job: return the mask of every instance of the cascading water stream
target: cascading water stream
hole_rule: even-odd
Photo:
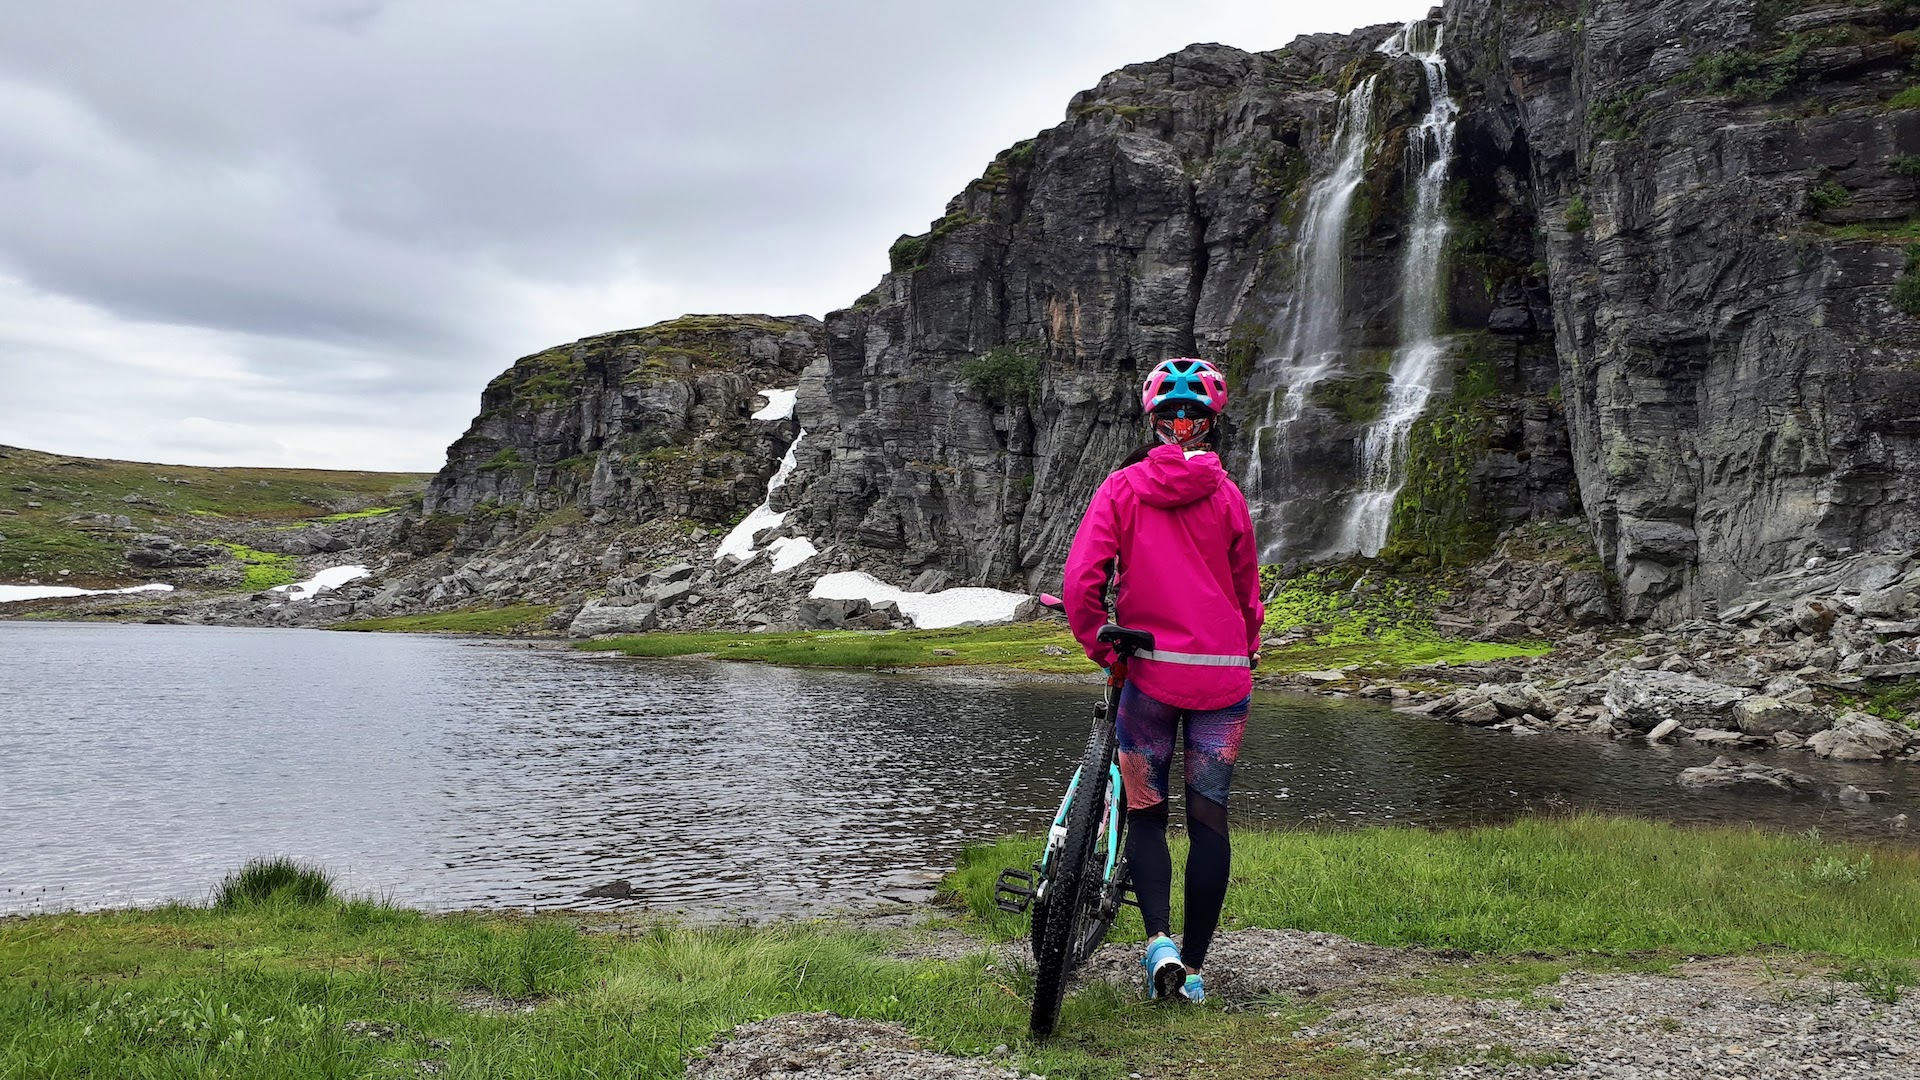
[[[1399,342],[1391,365],[1382,413],[1369,427],[1360,447],[1359,489],[1351,501],[1337,550],[1375,556],[1386,543],[1393,505],[1407,478],[1408,434],[1426,406],[1447,351],[1441,332],[1443,261],[1449,224],[1442,202],[1454,146],[1457,109],[1451,97],[1442,52],[1443,28],[1412,21],[1379,47],[1390,56],[1414,55],[1424,68],[1430,106],[1422,122],[1409,132],[1407,163],[1415,175],[1413,205],[1400,262]]]
[[[1310,188],[1294,257],[1295,301],[1290,308],[1277,373],[1281,391],[1267,394],[1263,416],[1253,435],[1246,488],[1256,494],[1255,514],[1260,533],[1268,538],[1261,557],[1269,561],[1282,546],[1283,513],[1287,499],[1257,498],[1269,493],[1264,458],[1271,453],[1283,474],[1277,480],[1284,491],[1296,451],[1291,438],[1293,425],[1300,420],[1310,390],[1334,368],[1342,341],[1346,255],[1345,236],[1352,199],[1365,176],[1376,74],[1359,83],[1342,99],[1331,147],[1334,165]]]

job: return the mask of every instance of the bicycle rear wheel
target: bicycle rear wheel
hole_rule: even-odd
[[[1036,1038],[1047,1037],[1054,1031],[1070,974],[1083,958],[1089,939],[1095,948],[1107,930],[1099,917],[1106,891],[1104,857],[1099,857],[1098,840],[1106,819],[1110,768],[1117,739],[1112,721],[1104,716],[1095,721],[1080,767],[1080,783],[1065,818],[1066,835],[1048,875],[1047,892],[1034,915],[1036,982],[1029,1029]]]

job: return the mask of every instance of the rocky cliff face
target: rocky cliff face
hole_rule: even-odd
[[[1379,75],[1369,170],[1339,257],[1348,266],[1339,317],[1347,351],[1369,358],[1314,387],[1292,446],[1291,474],[1314,499],[1337,502],[1353,490],[1360,439],[1381,410],[1395,330],[1397,253],[1406,222],[1405,133],[1428,105],[1420,64],[1376,51],[1395,27],[1377,27],[1348,36],[1314,35],[1270,55],[1204,45],[1115,73],[1072,101],[1067,122],[1003,153],[926,234],[895,243],[892,270],[874,291],[828,318],[828,361],[808,371],[798,403],[811,436],[802,450],[793,499],[815,532],[876,550],[904,576],[935,566],[975,582],[1040,586],[1056,573],[1091,490],[1143,437],[1135,389],[1146,367],[1170,355],[1203,355],[1225,364],[1244,403],[1228,443],[1229,462],[1244,476],[1263,397],[1287,392],[1270,371],[1300,285],[1294,278],[1300,218],[1315,176],[1326,171],[1346,87]],[[1565,513],[1574,496],[1563,426],[1546,393],[1555,380],[1544,289],[1525,272],[1535,259],[1525,151],[1471,129],[1466,144],[1477,168],[1450,196],[1482,222],[1448,275],[1453,325],[1473,332],[1454,361],[1473,377],[1462,401],[1437,405],[1448,418],[1442,433],[1421,432],[1407,506],[1428,517],[1394,537],[1400,551],[1441,559],[1497,521]],[[1338,521],[1308,522],[1274,557],[1307,558],[1325,545]],[[1499,335],[1486,332],[1497,309]]]
[[[792,390],[802,370],[822,356],[822,325],[811,317],[690,316],[649,327],[588,338],[521,359],[486,388],[473,426],[448,450],[448,462],[427,489],[424,511],[445,521],[466,519],[463,546],[477,546],[488,534],[485,522],[576,509],[595,524],[669,517],[715,526],[736,519],[757,503],[796,430],[788,416],[755,421],[768,389]]]
[[[1071,102],[1065,122],[1002,153],[925,234],[900,238],[879,286],[825,320],[694,319],[593,339],[523,360],[488,388],[480,415],[429,492],[414,543],[475,551],[524,527],[503,517],[579,510],[591,523],[728,522],[753,505],[798,428],[807,430],[776,509],[794,508],[784,527],[883,577],[1039,587],[1053,580],[1090,491],[1143,437],[1134,390],[1145,367],[1169,355],[1205,355],[1229,369],[1237,402],[1224,453],[1258,506],[1271,561],[1309,560],[1352,549],[1351,507],[1388,498],[1391,522],[1374,544],[1391,565],[1419,568],[1479,558],[1507,525],[1584,513],[1625,616],[1661,623],[1687,618],[1817,551],[1915,546],[1920,383],[1920,229],[1920,8],[1913,0],[1457,0],[1413,34],[1386,27],[1302,38],[1274,54],[1203,45],[1116,72]],[[1366,475],[1385,415],[1404,402],[1408,287],[1428,287],[1440,359],[1416,420],[1398,431],[1391,484]],[[795,421],[752,423],[755,390],[799,384]],[[1408,248],[1444,236],[1432,282],[1412,282]],[[1330,181],[1344,167],[1353,182],[1326,226]],[[1323,344],[1301,346],[1306,304],[1316,304]],[[1443,115],[1445,165],[1430,170]]]
[[[1901,248],[1920,239],[1920,66],[1915,66],[1920,7],[1910,3],[1798,3],[1781,0],[1602,0],[1589,4],[1457,0],[1447,16],[1461,46],[1458,63],[1483,97],[1495,131],[1526,143],[1546,254],[1562,388],[1583,498],[1602,556],[1620,581],[1627,617],[1670,623],[1739,593],[1747,583],[1822,551],[1910,547],[1917,538],[1916,418],[1920,409],[1920,311],[1896,309],[1892,290],[1906,265]]]

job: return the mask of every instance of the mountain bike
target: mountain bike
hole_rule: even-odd
[[[1015,914],[1031,911],[1032,947],[1037,971],[1030,1023],[1031,1034],[1040,1039],[1053,1033],[1070,975],[1099,948],[1123,904],[1137,904],[1131,896],[1124,850],[1127,800],[1118,761],[1117,710],[1130,656],[1153,648],[1152,634],[1108,623],[1099,631],[1099,640],[1112,646],[1118,655],[1108,672],[1103,700],[1096,704],[1084,753],[1051,824],[1041,856],[1030,870],[1004,869],[995,884],[995,905]],[[1063,606],[1058,598],[1043,594],[1041,604],[1059,611]]]

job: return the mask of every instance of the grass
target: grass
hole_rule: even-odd
[[[325,903],[335,897],[332,880],[324,870],[300,864],[288,858],[264,858],[252,860],[222,882],[215,894],[215,907],[227,909],[281,903],[308,905]]]
[[[1064,627],[1052,623],[975,628],[896,631],[844,631],[742,634],[722,633],[661,633],[584,642],[575,647],[591,651],[615,651],[635,657],[711,656],[722,659],[763,662],[798,667],[868,668],[913,668],[976,665],[994,665],[1041,673],[1090,673],[1096,670]],[[1043,651],[1050,647],[1065,650],[1057,657]]]
[[[984,939],[978,952],[950,961],[893,959],[890,938],[832,922],[586,933],[578,921],[467,914],[435,916],[332,895],[301,903],[252,868],[238,876],[261,884],[246,904],[0,919],[0,1077],[177,1076],[327,1077],[419,1074],[422,1065],[455,1076],[680,1076],[686,1056],[738,1023],[790,1012],[819,1010],[903,1024],[937,1051],[980,1056],[1005,1043],[1022,1072],[1116,1080],[1132,1072],[1218,1078],[1245,1076],[1379,1077],[1399,1063],[1290,1034],[1327,1010],[1276,998],[1249,1009],[1160,1009],[1101,983],[1068,999],[1059,1037],[1040,1045],[1025,1038],[1030,972],[997,964],[985,941],[1016,938],[1022,925],[990,905],[993,874],[1031,859],[1035,841],[1014,838],[970,849],[943,887],[963,926]],[[1238,832],[1227,924],[1331,931],[1382,944],[1474,949],[1473,959],[1400,980],[1400,992],[1529,998],[1567,970],[1659,969],[1692,955],[1791,950],[1822,959],[1884,1001],[1916,984],[1913,960],[1920,952],[1920,856],[1733,829],[1686,829],[1619,819],[1570,817],[1448,833],[1405,828],[1320,833]],[[1850,875],[1819,872],[1828,863],[1857,868]],[[1130,912],[1121,936],[1140,932]]]
[[[335,630],[421,633],[490,634],[519,634],[546,630],[545,622],[555,609],[552,605],[517,604],[503,607],[466,608],[459,611],[355,620],[335,625]]]
[[[678,1077],[688,1055],[739,1023],[788,1012],[826,1010],[852,1017],[903,1023],[937,1050],[977,1056],[1009,1043],[1023,1068],[1055,1077],[1120,1078],[1143,1063],[1209,1061],[1195,1076],[1232,1076],[1246,1062],[1282,1063],[1308,1077],[1374,1076],[1366,1055],[1299,1042],[1285,1035],[1295,1026],[1257,1014],[1151,1008],[1114,989],[1096,987],[1067,1003],[1062,1037],[1040,1047],[1024,1040],[1031,977],[996,965],[986,951],[951,963],[889,958],[889,939],[827,924],[698,929],[664,925],[636,934],[590,934],[563,920],[461,915],[435,917],[361,901],[331,900],[315,905],[274,904],[232,909],[173,907],[150,911],[42,916],[0,923],[0,1077],[193,1076],[335,1077],[421,1074],[423,1061],[447,1075],[508,1078],[559,1076]],[[1297,1024],[1315,1014],[1288,1008]]]
[[[309,522],[367,513],[369,504],[387,507],[424,488],[426,474],[287,469],[211,468],[65,456],[0,445],[0,507],[16,513],[0,516],[0,530],[8,539],[0,548],[0,582],[50,578],[65,569],[74,583],[120,584],[152,577],[125,562],[124,554],[134,532],[160,532],[188,539],[224,538],[244,543],[247,528]],[[105,525],[89,520],[100,513],[109,516]],[[126,518],[127,525],[113,525],[113,518]]]
[[[1862,962],[1920,959],[1920,852],[1869,849],[1827,842],[1812,835],[1778,835],[1755,830],[1686,828],[1632,819],[1581,816],[1454,831],[1389,828],[1318,832],[1236,831],[1233,875],[1223,925],[1321,930],[1387,946],[1417,945],[1492,954],[1561,953],[1721,955],[1780,948]],[[990,933],[1003,938],[1017,934],[1018,922],[991,906],[992,879],[1001,867],[1030,864],[1040,841],[1021,837],[968,850],[944,888]],[[1137,915],[1122,930],[1139,936]]]

